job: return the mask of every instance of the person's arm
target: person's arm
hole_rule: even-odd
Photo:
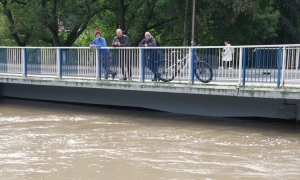
[[[96,46],[95,42],[95,38],[90,44],[90,48],[95,47]]]
[[[148,43],[148,47],[156,47],[156,42],[154,38],[153,37],[150,41],[150,43]]]
[[[224,55],[232,54],[231,53],[231,47],[227,46],[226,48],[225,46],[225,50]]]
[[[142,40],[143,41],[139,43],[139,47],[144,47],[145,43],[145,40],[146,39]]]
[[[128,45],[128,38],[125,34],[123,37],[124,39],[124,43],[122,44],[121,42],[120,45],[122,47],[127,47]]]
[[[114,47],[116,47],[119,46],[114,44],[117,42],[117,37],[118,36],[114,37],[112,45]]]
[[[99,39],[94,40],[96,41],[97,40],[98,42],[93,43],[96,45],[93,47],[98,48],[107,47],[106,40],[105,39],[101,37],[100,40]]]
[[[107,47],[106,40],[103,38],[101,38],[102,44],[101,42],[102,46],[100,47]]]

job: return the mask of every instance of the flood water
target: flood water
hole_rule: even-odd
[[[101,179],[143,180],[166,179],[179,180],[202,179],[207,180],[216,179],[300,179],[300,125],[275,120],[214,118],[195,116],[190,116],[136,109],[76,105],[9,99],[1,99],[0,104],[0,179]]]

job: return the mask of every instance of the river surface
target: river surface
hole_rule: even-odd
[[[130,180],[182,180],[201,179],[205,180],[216,179],[300,179],[300,125],[269,119],[239,119],[215,118],[196,116],[190,116],[137,109],[75,105],[10,99],[1,99],[0,104],[0,179],[51,179],[55,180],[62,179],[92,179],[109,180],[113,179]]]

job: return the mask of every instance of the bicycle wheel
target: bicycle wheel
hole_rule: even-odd
[[[172,62],[168,60],[165,60],[161,62],[158,69],[159,77],[158,81],[159,80],[160,80],[164,82],[168,82],[173,80],[177,75],[178,72],[176,63],[172,63]]]
[[[198,80],[204,83],[207,83],[211,81],[212,79],[212,70],[209,64],[203,61],[196,61],[194,65],[195,65],[194,70],[195,75]]]

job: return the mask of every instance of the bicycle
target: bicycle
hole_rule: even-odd
[[[173,62],[169,60],[164,60],[159,64],[158,71],[159,76],[158,80],[160,80],[164,82],[169,82],[173,80],[177,76],[181,74],[188,65],[189,63],[190,55],[188,52],[183,58],[179,59],[178,58]],[[197,79],[203,83],[207,83],[211,81],[213,75],[212,70],[210,66],[207,62],[199,60],[197,53],[194,53],[194,73]]]

